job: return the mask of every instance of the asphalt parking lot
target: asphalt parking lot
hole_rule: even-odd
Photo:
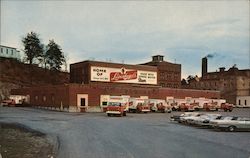
[[[133,114],[129,114],[125,117],[108,117],[103,113],[71,113],[50,111],[32,108],[22,108],[0,107],[0,122],[15,123],[19,123],[35,130],[40,131],[56,138],[58,142],[58,158],[115,158],[119,157],[130,158],[181,158],[185,157],[190,158],[198,158],[203,157],[212,158],[216,157],[239,158],[250,158],[250,132],[220,132],[209,129],[186,126],[176,123],[170,121],[170,115],[177,114],[181,112],[165,113]],[[250,117],[250,108],[245,109],[236,109],[232,112],[215,112],[224,115],[233,115],[237,116]]]

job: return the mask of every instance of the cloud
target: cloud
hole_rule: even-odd
[[[45,44],[52,38],[61,46],[64,52],[68,53],[70,63],[93,58],[104,61],[110,59],[114,62],[123,62],[133,64],[142,63],[151,60],[151,56],[160,53],[165,56],[165,59],[171,62],[181,63],[183,75],[188,74],[194,74],[200,71],[200,59],[210,53],[216,52],[226,60],[216,61],[219,57],[215,58],[209,62],[210,69],[215,70],[219,66],[223,64],[226,66],[236,62],[240,69],[248,66],[248,62],[246,57],[249,53],[249,1],[230,2],[232,1],[176,1],[128,1],[124,2],[120,1],[116,2],[112,1],[39,1],[26,1],[22,2],[14,1],[1,1],[1,43],[22,49],[21,38],[32,30],[39,33],[41,38]]]

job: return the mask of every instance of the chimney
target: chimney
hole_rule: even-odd
[[[225,67],[220,67],[219,70],[219,72],[224,72],[225,71]]]
[[[202,78],[206,73],[207,75],[207,57],[203,57],[205,58],[202,58]]]
[[[152,61],[157,62],[162,62],[164,57],[165,56],[159,55],[154,55],[156,56],[152,56]]]

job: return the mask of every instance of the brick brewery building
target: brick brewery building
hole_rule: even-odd
[[[219,71],[213,72],[208,72],[207,69],[207,57],[203,58],[202,59],[202,75],[200,78],[198,77],[195,78],[190,81],[189,85],[186,85],[185,88],[197,89],[202,90],[217,90],[221,92],[221,97],[226,99],[228,101],[227,102],[238,105],[250,105],[249,99],[247,99],[250,95],[250,69],[239,70],[235,65],[226,71],[224,67],[219,68]],[[236,99],[238,98],[243,98],[241,99]]]
[[[169,63],[164,61],[162,56],[153,56],[153,61],[140,65],[133,65],[113,63],[93,61],[86,61],[75,63],[70,65],[70,84],[49,86],[41,86],[12,90],[12,94],[21,95],[29,95],[31,105],[57,109],[63,109],[67,111],[77,112],[82,111],[102,111],[102,104],[104,96],[118,96],[123,95],[133,97],[142,97],[160,99],[165,99],[170,96],[177,98],[193,97],[220,98],[220,93],[217,91],[205,90],[179,89],[181,78],[181,65]],[[177,88],[169,88],[165,86],[173,87]],[[160,76],[164,73],[164,77]]]
[[[98,81],[100,81],[113,84],[114,82],[112,79],[111,81],[105,80],[100,79],[102,78],[96,79],[94,79],[94,75],[91,79],[91,74],[93,75],[93,72],[99,71],[99,74],[104,73],[101,71],[105,70],[106,71],[106,68],[121,69],[121,68],[132,69],[130,70],[135,69],[141,71],[147,71],[152,72],[152,77],[155,77],[156,80],[151,80],[154,82],[147,82],[143,83],[143,80],[138,80],[138,82],[133,82],[133,83],[140,84],[151,84],[156,85],[156,84],[163,87],[176,88],[180,88],[181,74],[181,65],[179,64],[175,64],[164,61],[163,56],[161,55],[157,55],[152,57],[152,61],[143,64],[137,65],[132,65],[112,63],[93,61],[85,61],[77,63],[71,64],[70,69],[70,82],[73,83],[89,84]],[[124,83],[132,83],[127,81],[121,81]],[[105,69],[101,69],[104,67]],[[107,70],[108,71],[111,69]]]

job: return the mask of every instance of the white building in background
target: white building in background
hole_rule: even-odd
[[[19,52],[16,48],[7,46],[0,45],[0,57],[10,58],[14,58],[18,60],[19,60],[21,59],[20,54],[20,50]]]
[[[237,96],[236,101],[237,99],[236,104],[236,106],[239,107],[250,107],[250,96]]]

